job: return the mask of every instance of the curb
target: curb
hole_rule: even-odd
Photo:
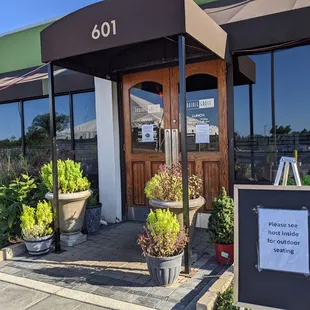
[[[197,310],[214,310],[215,308],[218,297],[218,295],[223,293],[228,289],[232,282],[234,277],[234,273],[233,266],[230,266],[220,277],[210,288],[198,301],[196,307]]]
[[[26,248],[24,243],[17,243],[19,244],[14,244],[4,248],[0,250],[0,263],[4,261],[20,255],[25,253],[26,252]]]

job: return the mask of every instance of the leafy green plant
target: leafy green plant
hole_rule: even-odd
[[[40,201],[35,208],[28,206],[23,206],[23,210],[21,216],[21,227],[23,236],[27,238],[38,238],[50,235],[54,232],[51,226],[53,219],[52,206],[46,201]]]
[[[1,238],[17,237],[21,235],[20,226],[20,218],[23,204],[31,204],[32,196],[37,187],[33,178],[26,174],[22,174],[20,178],[17,178],[7,185],[2,185],[0,188],[0,235],[5,237]]]
[[[145,187],[145,193],[148,199],[153,199],[167,201],[182,201],[182,170],[181,165],[177,165],[167,166],[165,165],[161,166],[157,174],[149,180]],[[192,199],[198,198],[202,193],[202,179],[194,175],[189,178],[189,198]]]
[[[233,289],[231,286],[227,291],[222,294],[219,295],[217,305],[217,310],[238,310],[241,308],[234,306],[234,296]],[[244,308],[244,310],[250,310],[252,309],[247,308]]]
[[[213,200],[213,209],[209,218],[208,229],[211,241],[218,244],[232,244],[234,240],[234,203],[232,198],[227,195],[225,188],[222,188],[221,195]]]
[[[301,179],[301,182],[303,186],[310,186],[310,175],[308,174],[304,175]],[[292,178],[288,178],[287,185],[291,185],[292,186],[296,185],[296,183],[294,179]],[[282,184],[281,182],[280,184]]]
[[[169,257],[181,254],[189,240],[186,232],[180,229],[179,223],[175,215],[168,210],[157,209],[155,212],[151,211],[150,212],[147,219],[146,224],[138,239],[138,244],[141,246],[144,256],[163,257]]]
[[[217,310],[238,310],[241,308],[234,306],[233,295],[233,289],[231,286],[227,291],[222,294],[219,295],[218,300],[217,306]],[[245,308],[245,310],[251,310],[246,308]]]
[[[87,204],[85,205],[92,207],[90,206],[95,206],[97,205],[99,201],[98,195],[99,194],[96,193],[92,194],[87,200]]]
[[[70,193],[74,193],[87,190],[90,188],[90,183],[86,177],[83,177],[83,173],[81,169],[81,164],[77,163],[72,160],[67,159],[66,161],[60,160],[57,161],[58,165],[58,175],[59,193],[62,194]],[[52,162],[48,162],[50,163],[44,165],[41,169],[41,175],[43,182],[49,191],[52,192],[53,190],[53,181],[52,166]]]

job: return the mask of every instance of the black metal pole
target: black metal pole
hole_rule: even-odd
[[[181,151],[182,173],[183,200],[183,217],[184,225],[188,230],[190,236],[190,231],[189,204],[188,181],[188,168],[187,145],[187,125],[186,102],[186,79],[185,72],[186,58],[185,43],[185,39],[184,35],[179,35],[178,40],[179,67],[179,108],[180,112],[181,132]],[[185,250],[184,255],[185,273],[189,274],[191,270],[190,253],[191,255],[191,239]]]
[[[50,119],[50,135],[52,151],[52,162],[53,184],[53,196],[55,220],[54,219],[55,239],[55,252],[57,253],[61,252],[60,237],[59,209],[59,204],[58,181],[58,172],[57,161],[56,126],[56,117],[55,104],[54,83],[53,64],[49,62],[48,67],[48,83],[49,97]]]
[[[249,84],[249,103],[250,129],[250,142],[251,160],[251,176],[254,181],[255,179],[255,173],[254,154],[254,123],[253,104],[253,85],[251,84]]]

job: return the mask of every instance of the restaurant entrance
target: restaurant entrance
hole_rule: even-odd
[[[162,69],[131,74],[123,76],[123,102],[125,141],[127,209],[131,207],[142,207],[147,206],[147,200],[144,194],[144,187],[146,183],[157,171],[160,165],[177,163],[181,161],[180,146],[179,94],[179,74],[178,67],[171,67]],[[209,211],[214,197],[218,195],[222,186],[228,189],[228,157],[226,64],[224,60],[217,60],[190,64],[186,66],[187,110],[187,141],[189,174],[195,174],[203,178],[203,194],[206,200],[206,204],[203,211]]]

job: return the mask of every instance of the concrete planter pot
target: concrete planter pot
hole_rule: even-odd
[[[86,199],[93,193],[89,190],[80,192],[67,194],[59,194],[59,207],[60,211],[59,218],[60,222],[61,240],[64,246],[73,246],[82,242],[86,241],[86,236],[82,235],[81,231],[83,226],[85,214],[86,204]],[[47,193],[45,198],[50,201],[54,201],[53,197],[53,193]]]
[[[172,257],[162,258],[154,257],[150,256],[146,256],[146,260],[149,272],[152,278],[157,285],[162,286],[167,286],[172,284],[176,282],[179,276],[181,270],[181,266],[182,262],[183,252],[180,254]]]
[[[54,235],[55,234],[52,234],[50,235],[38,238],[29,238],[23,237],[26,247],[30,255],[36,256],[45,254],[49,252],[51,247]]]
[[[165,209],[169,209],[172,213],[176,214],[178,220],[180,224],[180,228],[182,229],[184,228],[183,215],[183,202],[181,201],[174,202],[158,200],[150,200],[149,203],[152,208],[152,209],[156,209],[160,208]],[[204,198],[200,196],[199,198],[189,200],[190,218],[190,237],[192,237],[193,231],[196,224],[197,212],[205,203],[206,202]]]

